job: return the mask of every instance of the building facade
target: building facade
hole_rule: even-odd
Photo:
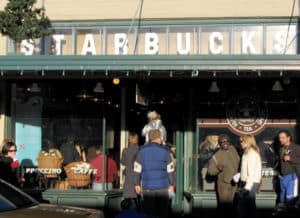
[[[264,152],[265,193],[260,194],[259,201],[262,206],[272,207],[276,201],[271,182],[274,175],[272,154],[268,153],[270,146],[275,146],[274,140],[279,129],[287,128],[298,138],[299,106],[299,46],[298,31],[299,1],[266,0],[262,1],[226,0],[221,2],[201,0],[132,1],[126,0],[101,1],[91,0],[84,2],[77,0],[40,0],[37,5],[44,6],[51,21],[52,34],[42,39],[23,41],[21,47],[21,55],[14,55],[15,48],[14,42],[4,36],[0,37],[1,104],[2,112],[0,121],[2,138],[8,137],[13,138],[22,149],[18,151],[18,158],[22,163],[26,176],[30,176],[30,169],[38,167],[38,155],[41,150],[50,145],[58,149],[71,137],[87,152],[90,147],[105,145],[101,148],[118,162],[122,151],[127,145],[128,132],[134,131],[140,134],[142,128],[147,122],[146,115],[148,111],[155,110],[161,113],[163,122],[167,129],[167,140],[177,146],[177,187],[175,209],[188,211],[197,208],[214,206],[216,201],[210,184],[203,180],[200,156],[201,145],[222,132],[230,135],[235,146],[239,149],[238,137],[242,134],[254,134]],[[57,190],[48,188],[43,194],[54,202],[62,201],[75,205],[87,203],[73,198],[71,202]],[[87,197],[87,193],[69,190],[75,196],[81,195]],[[108,199],[99,194],[92,192],[94,199]],[[118,183],[122,183],[124,176],[120,173]],[[4,8],[6,2],[1,0],[0,9]],[[97,207],[97,202],[87,205]]]

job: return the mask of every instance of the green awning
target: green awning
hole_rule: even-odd
[[[123,71],[134,72],[153,72],[188,71],[206,72],[223,71],[231,71],[235,72],[242,71],[273,71],[296,72],[300,70],[300,56],[290,55],[260,56],[262,55],[241,56],[208,56],[196,55],[178,56],[154,55],[102,56],[27,56],[18,55],[14,56],[0,56],[0,66],[1,76],[8,76],[20,73],[24,75],[36,72],[43,72],[42,76],[50,74],[46,72],[99,72],[103,74],[109,72]]]

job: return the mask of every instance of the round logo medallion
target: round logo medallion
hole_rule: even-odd
[[[267,118],[267,109],[265,104],[250,96],[239,96],[241,97],[234,98],[230,101],[228,103],[226,111],[227,121],[232,130],[239,134],[253,134],[257,133],[264,128]]]

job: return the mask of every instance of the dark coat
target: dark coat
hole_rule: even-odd
[[[17,176],[17,170],[12,168],[13,159],[9,157],[3,156],[1,154],[0,159],[0,178],[14,185],[18,185]]]
[[[229,146],[228,150],[220,149],[213,155],[209,162],[208,169],[208,174],[211,175],[217,175],[218,177],[218,183],[225,183],[230,184],[234,175],[239,172],[238,171],[240,162],[240,158],[236,150],[233,146]],[[217,167],[222,166],[223,166],[224,170],[221,170]]]
[[[298,166],[300,169],[299,164],[300,166],[300,146],[295,144],[292,144],[287,148],[282,147],[280,150],[280,163],[281,175],[285,176],[286,175],[294,173],[300,174],[295,166]],[[290,161],[285,161],[283,160],[285,152],[286,153],[290,156]]]
[[[139,150],[139,146],[137,145],[130,145],[129,147],[125,149],[122,153],[121,162],[125,167],[125,181],[123,191],[123,197],[126,198],[136,198],[137,196],[135,192],[134,183],[134,178],[133,165],[137,154]]]
[[[228,150],[220,149],[212,156],[212,157],[209,162],[208,169],[208,174],[213,176],[217,174],[217,189],[219,204],[232,204],[234,199],[234,195],[236,191],[237,187],[236,185],[232,185],[232,179],[235,174],[238,173],[239,166],[240,162],[240,157],[237,152],[235,148],[233,146],[229,146]]]
[[[66,165],[72,162],[82,161],[81,160],[81,158],[79,154],[76,150],[74,143],[68,142],[63,144],[62,144],[60,148],[60,151],[63,157],[64,161],[63,160],[63,165]]]

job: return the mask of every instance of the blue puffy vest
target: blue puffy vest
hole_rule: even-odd
[[[170,160],[170,155],[168,150],[160,145],[154,143],[150,143],[150,144],[143,146],[140,150],[140,155],[142,167],[142,183],[143,189],[147,189],[151,190],[158,189],[164,189],[169,187],[169,180],[167,170],[167,165],[169,164]]]

